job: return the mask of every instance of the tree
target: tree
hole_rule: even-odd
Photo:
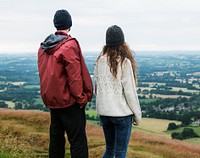
[[[1,101],[0,102],[0,108],[8,108],[8,106],[5,102]]]
[[[15,109],[22,109],[22,103],[20,102],[16,102],[15,105]]]
[[[191,117],[189,113],[186,113],[182,115],[181,120],[182,124],[185,125],[189,125],[191,122]]]
[[[167,130],[173,130],[178,128],[178,126],[176,124],[172,122],[173,123],[169,123]]]
[[[192,128],[184,128],[182,132],[182,135],[183,139],[191,138],[195,137],[199,137],[198,136],[194,131]]]
[[[181,133],[177,132],[173,132],[171,135],[172,139],[177,139],[182,140],[183,138]]]
[[[172,120],[176,120],[176,112],[174,111],[170,111],[168,114],[168,119]]]

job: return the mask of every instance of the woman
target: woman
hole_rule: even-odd
[[[139,124],[141,119],[141,111],[137,95],[136,86],[137,81],[136,78],[136,63],[131,51],[127,45],[124,40],[124,35],[122,29],[115,25],[108,28],[106,34],[106,44],[103,48],[102,52],[97,59],[94,74],[95,89],[96,99],[96,104],[97,112],[100,116],[100,119],[102,123],[106,144],[106,149],[103,158],[125,158],[127,150],[131,132],[132,126],[132,122],[135,126]]]

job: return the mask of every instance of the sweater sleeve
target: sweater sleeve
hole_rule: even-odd
[[[124,61],[122,68],[122,82],[123,90],[125,97],[127,103],[133,113],[134,117],[133,119],[138,123],[140,123],[141,119],[141,110],[137,94],[136,86],[131,64],[130,59],[129,61],[128,59]]]
[[[68,78],[68,82],[70,94],[76,99],[77,103],[81,104],[79,105],[81,106],[85,106],[87,104],[88,100],[87,95],[84,93],[83,88],[83,82],[81,74],[81,69],[80,58],[77,51],[76,47],[69,47],[67,50],[67,55],[65,57],[65,61],[66,63],[65,68]]]
[[[94,69],[94,84],[93,88],[94,86],[93,90],[93,94],[96,95],[97,95],[97,82],[96,84],[97,76],[97,62]]]

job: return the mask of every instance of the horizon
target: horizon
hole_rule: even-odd
[[[136,55],[140,55],[140,54],[137,53],[142,53],[141,55],[150,55],[150,54],[153,55],[167,55],[165,54],[162,53],[165,52],[169,53],[168,55],[182,55],[180,54],[187,55],[200,55],[200,50],[157,50],[153,51],[143,50],[139,50],[137,51],[133,51]],[[0,56],[7,55],[33,55],[33,54],[37,55],[37,52],[33,52],[29,51],[30,52],[26,51],[28,52],[0,52]],[[84,55],[89,54],[98,54],[102,51],[82,51],[83,56]]]

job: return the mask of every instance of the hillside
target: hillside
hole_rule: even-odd
[[[49,115],[47,112],[33,111],[9,110],[7,109],[0,109],[0,158],[43,158],[48,157],[48,141]],[[198,145],[194,145],[184,142],[170,139],[166,137],[148,133],[141,131],[136,130],[136,131],[133,130],[129,146],[127,158],[187,158],[189,157],[196,158],[200,157],[200,148]],[[99,158],[102,156],[105,146],[104,138],[101,127],[97,126],[98,125],[87,124],[87,130],[89,149],[90,158]],[[69,158],[69,145],[67,144],[66,158]]]

